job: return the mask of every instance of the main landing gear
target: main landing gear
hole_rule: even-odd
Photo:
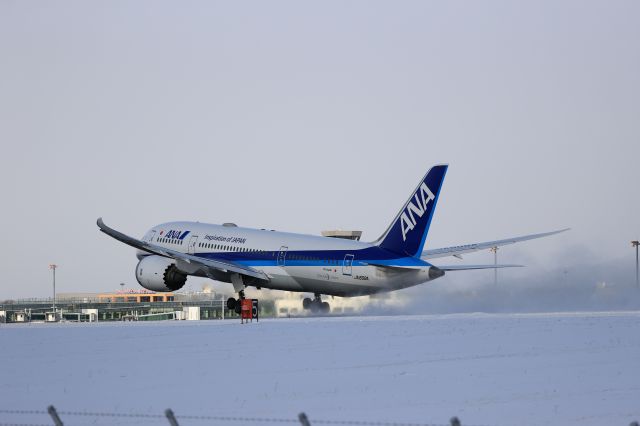
[[[322,302],[321,298],[319,294],[315,294],[314,300],[307,298],[303,299],[303,308],[306,310],[311,310],[312,313],[321,313],[326,314],[330,312],[330,306],[328,302]]]
[[[236,314],[240,314],[241,312],[241,305],[240,301],[246,298],[243,290],[240,291],[239,292],[239,298],[237,301],[236,299],[232,297],[228,298],[227,303],[226,301],[227,309],[229,310],[233,310]]]

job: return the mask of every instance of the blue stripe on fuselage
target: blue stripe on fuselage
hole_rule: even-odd
[[[349,250],[299,251],[287,250],[285,258],[285,266],[341,266],[346,255],[354,255],[352,266],[365,266],[372,262],[383,265],[394,266],[410,266],[429,267],[431,264],[414,257],[397,257],[397,254],[391,253],[378,247],[371,247],[361,250]],[[261,252],[201,252],[194,255],[205,258],[227,260],[248,266],[278,266],[279,251],[263,251]]]

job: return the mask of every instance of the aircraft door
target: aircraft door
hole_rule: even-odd
[[[277,264],[279,266],[285,266],[286,258],[286,256],[288,248],[287,246],[282,246],[280,249],[279,253],[278,251]]]
[[[352,267],[354,258],[354,254],[346,254],[343,263],[342,271],[343,275],[346,275],[351,276],[352,274]]]
[[[188,246],[188,254],[195,254],[196,249],[197,245],[198,236],[192,236],[189,241]]]

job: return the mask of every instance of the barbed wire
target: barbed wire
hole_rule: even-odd
[[[0,409],[0,413],[7,414],[17,414],[21,415],[32,414],[41,414],[48,415],[48,412],[44,410],[10,410]]]
[[[167,417],[163,414],[143,413],[123,413],[101,412],[74,411],[73,411],[58,411],[58,414],[62,416],[74,416],[97,417],[110,417],[133,418],[158,418],[163,419]]]
[[[301,422],[297,419],[289,418],[276,418],[254,417],[225,416],[218,416],[196,415],[185,415],[175,414],[176,419],[193,420],[201,420],[205,421],[209,420],[228,421],[232,421],[258,423],[295,423],[299,424]]]
[[[0,423],[0,426],[52,426],[49,424],[41,424],[23,423]]]
[[[314,419],[311,421],[315,424],[330,424],[341,425],[364,426],[450,426],[445,424],[423,423],[414,423],[392,422],[367,421],[347,420],[330,420]]]
[[[177,419],[192,420],[208,420],[231,421],[254,422],[268,422],[291,423],[299,424],[300,423],[299,419],[281,418],[244,417],[228,416],[208,416],[204,415],[200,416],[186,415],[181,415],[176,413],[175,416]],[[314,424],[344,425],[359,426],[449,426],[447,425],[440,425],[436,424],[392,422],[369,421],[347,420],[338,420],[316,419],[314,418],[309,420]]]

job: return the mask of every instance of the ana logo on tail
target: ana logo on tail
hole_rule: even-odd
[[[380,248],[404,256],[419,257],[424,245],[442,185],[447,169],[447,165],[436,165],[430,169],[413,190],[409,198],[404,204],[383,236],[377,241]]]
[[[423,216],[427,208],[428,202],[435,200],[435,196],[433,193],[423,181],[418,190],[414,195],[413,200],[416,202],[409,201],[402,213],[401,218],[401,225],[403,241],[406,241],[406,237],[409,232],[413,230],[416,224],[416,219],[414,215],[418,215],[418,219]]]

